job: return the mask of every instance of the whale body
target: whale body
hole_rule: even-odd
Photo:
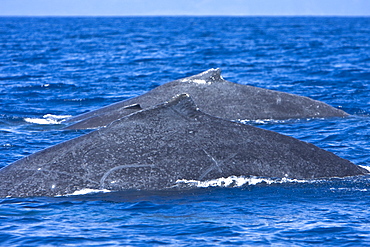
[[[287,93],[234,83],[227,81],[222,78],[220,69],[210,69],[200,74],[166,83],[140,96],[113,104],[72,118],[66,121],[66,123],[74,123],[67,127],[67,129],[92,129],[105,126],[115,120],[139,110],[148,108],[169,100],[176,95],[184,93],[189,94],[200,109],[204,112],[214,116],[229,120],[245,120],[274,119],[279,120],[283,119],[306,118],[344,117],[349,115],[345,112],[328,105],[328,104],[305,97]]]
[[[353,176],[366,174],[366,170],[329,152],[308,143],[270,131],[251,126],[214,117],[199,110],[188,95],[182,94],[163,104],[133,113],[113,122],[107,126],[70,140],[35,153],[7,166],[0,170],[0,197],[54,196],[71,194],[85,189],[118,191],[125,190],[160,190],[176,188],[181,180],[193,180],[202,181],[233,176],[261,176],[265,177],[306,179]]]

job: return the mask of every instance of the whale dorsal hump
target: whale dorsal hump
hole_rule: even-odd
[[[199,116],[199,110],[197,106],[194,102],[190,95],[183,93],[185,94],[180,94],[174,97],[163,105],[170,108],[179,114],[185,117],[190,118],[195,118],[198,114]]]
[[[179,81],[184,82],[202,84],[211,84],[215,82],[224,81],[224,80],[221,75],[221,69],[217,68],[215,69],[210,69],[199,74],[182,79]]]

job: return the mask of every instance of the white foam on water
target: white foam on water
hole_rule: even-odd
[[[289,120],[284,120],[268,119],[260,119],[254,120],[242,119],[238,119],[235,121],[245,124],[273,124],[277,123],[277,124],[290,122],[291,121],[295,121],[297,120],[287,119]]]
[[[86,189],[82,189],[74,192],[70,194],[67,194],[67,196],[85,195],[87,194],[98,193],[106,193],[111,192],[110,190],[102,189],[98,190],[100,189],[92,189],[84,188]]]
[[[250,177],[236,176],[229,176],[231,177],[224,178],[224,177],[216,179],[204,181],[192,180],[181,179],[176,181],[177,184],[183,184],[202,188],[213,187],[240,187],[246,185],[268,184],[295,183],[302,183],[309,182],[309,180],[304,180],[284,178],[275,179],[269,178],[254,177],[254,176]]]
[[[370,173],[370,167],[369,166],[365,166],[359,165],[361,167],[365,169]]]
[[[243,119],[239,119],[235,120],[235,122],[239,122],[245,124],[272,124],[297,123],[314,120],[322,120],[325,118],[314,118],[296,119],[293,118],[289,119],[282,120],[272,119],[259,119],[255,120]]]
[[[42,117],[44,118],[25,118],[24,120],[29,123],[39,124],[42,125],[59,124],[66,120],[68,118],[72,116],[70,115],[57,115],[47,114]]]

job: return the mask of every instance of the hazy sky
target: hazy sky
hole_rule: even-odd
[[[356,16],[370,16],[370,0],[0,0],[0,15],[28,15],[40,16],[49,15],[83,16],[87,15],[92,16],[108,16],[112,15],[116,16],[129,15],[247,15],[333,15]]]

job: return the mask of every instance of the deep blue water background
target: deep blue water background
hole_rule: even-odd
[[[142,94],[161,84],[218,67],[223,70],[223,77],[230,81],[307,96],[341,108],[354,116],[343,119],[310,119],[256,122],[248,123],[282,133],[314,144],[362,166],[370,166],[370,18],[310,17],[136,17],[114,18],[4,18],[0,19],[0,168],[41,149],[80,135],[87,131],[62,131],[63,124],[38,124],[36,120],[51,120],[46,114],[57,116],[75,115]],[[370,176],[356,178],[336,179],[324,181],[308,181],[304,183],[281,183],[248,185],[238,188],[202,188],[179,192],[123,192],[52,198],[0,199],[0,244],[16,246],[67,245],[173,245],[180,246],[253,245],[302,246],[317,245],[350,246],[370,245]]]

